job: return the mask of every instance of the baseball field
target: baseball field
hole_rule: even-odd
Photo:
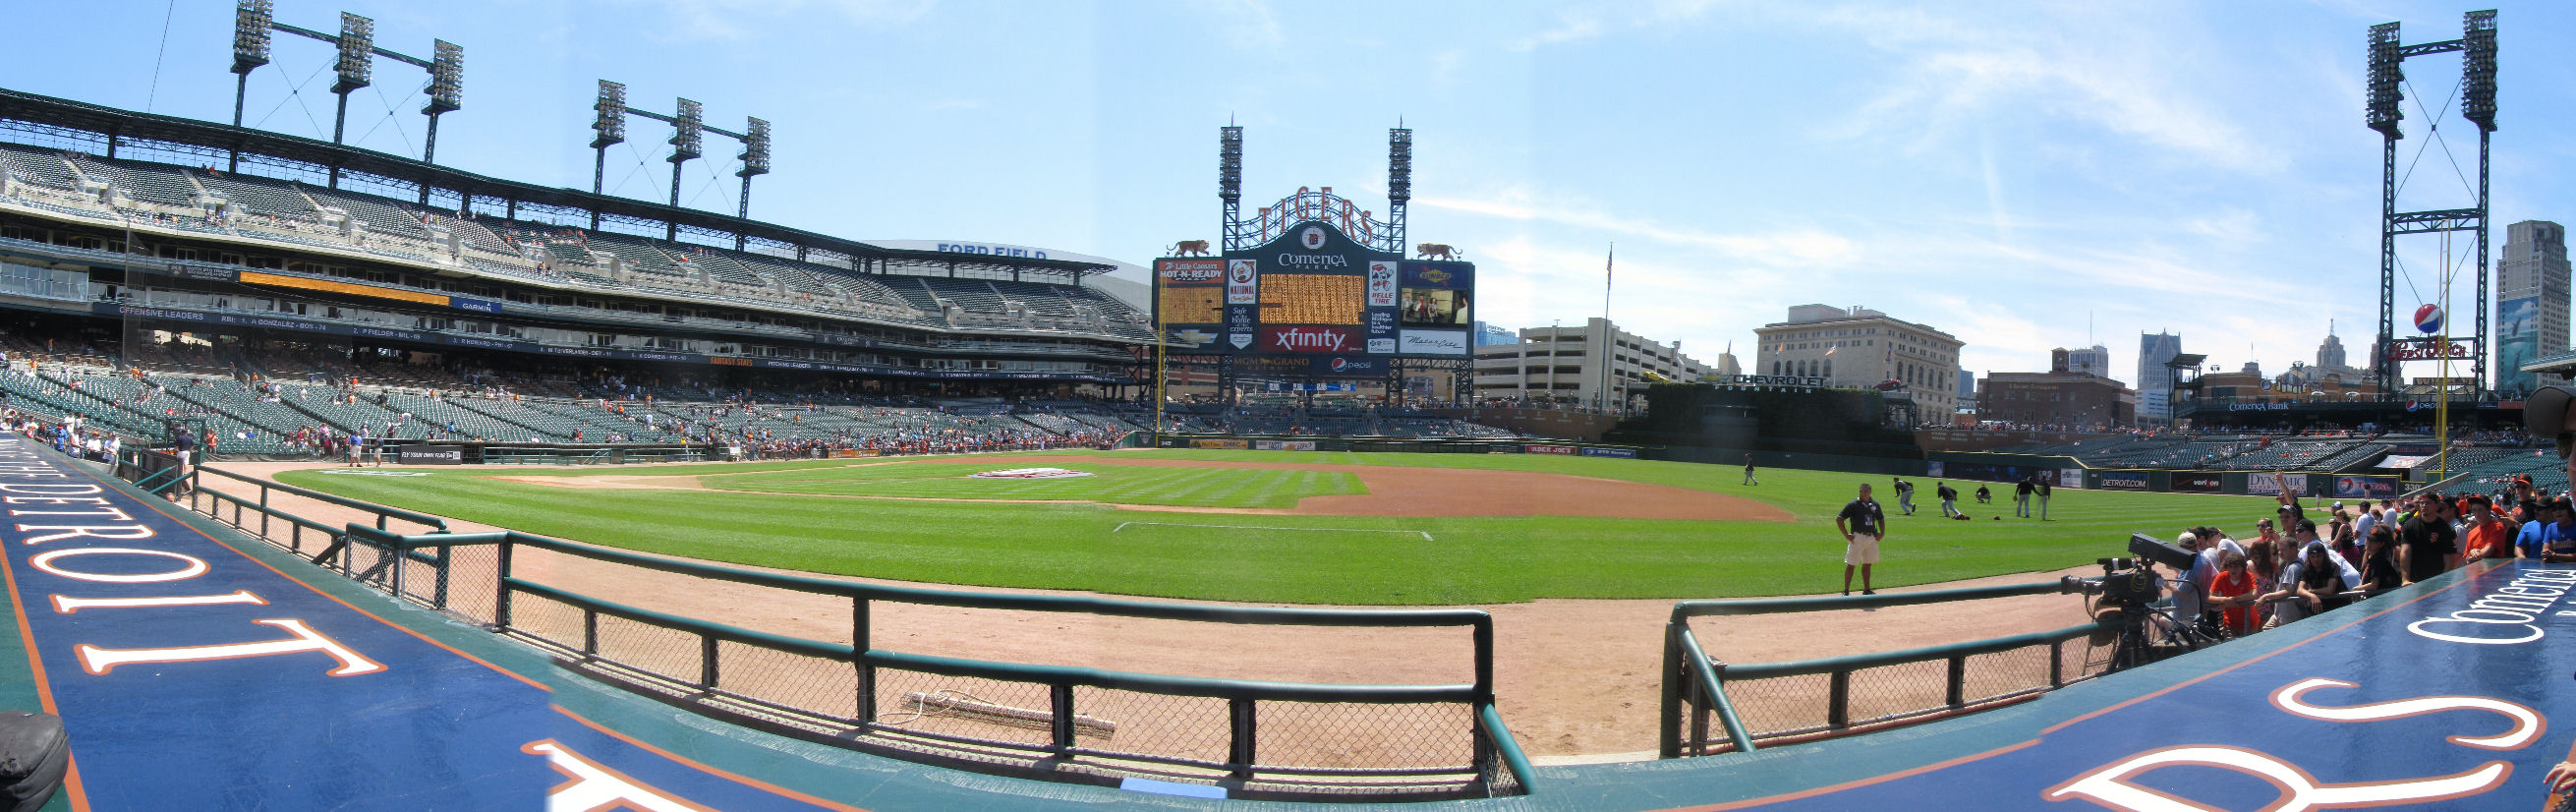
[[[1973,503],[1974,482],[1953,482],[1973,520],[1942,520],[1932,478],[1917,478],[1916,514],[1903,516],[1886,476],[1766,469],[1758,486],[1742,485],[1740,468],[1635,460],[1519,455],[1154,450],[573,469],[315,469],[280,473],[289,484],[489,525],[625,548],[741,564],[926,583],[1067,590],[1169,598],[1336,605],[1488,605],[1546,599],[1679,599],[1816,593],[1836,588],[1842,544],[1832,519],[1861,483],[1872,484],[1891,521],[1878,587],[2060,570],[2122,552],[2133,530],[2168,538],[2186,526],[2211,523],[2242,536],[2272,507],[2270,498],[2057,490],[2046,521],[2014,517],[2009,487],[1996,486],[1994,504]]]

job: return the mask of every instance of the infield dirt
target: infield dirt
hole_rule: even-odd
[[[1470,640],[1458,630],[1264,627],[897,605],[877,610],[875,647],[927,654],[1180,675],[1327,683],[1452,683],[1472,680]],[[1479,607],[1494,617],[1498,705],[1507,724],[1531,755],[1558,762],[1651,758],[1655,743],[1664,627],[1674,600],[1541,600]],[[2061,628],[2083,620],[2074,597],[2033,596],[1883,609],[1699,620],[1692,625],[1714,657],[1731,662],[1765,662],[1873,652]],[[814,640],[850,642],[847,600],[697,579],[528,550],[516,560],[519,574],[612,601]],[[1471,476],[1439,487],[1482,493],[1491,509],[1474,515],[1531,515],[1530,491]],[[1635,490],[1660,486],[1557,475],[1538,484],[1592,495],[1596,511],[1614,485],[1619,504],[1658,508]],[[1358,466],[1295,466],[1358,472],[1371,487],[1411,481],[1420,474],[1507,474],[1518,473]],[[271,505],[334,525],[363,517],[358,511],[274,492]],[[1816,586],[1828,590],[1840,585],[1839,540],[1823,538],[1778,542],[1814,547]],[[1888,590],[1894,592],[2046,580],[2092,570],[2081,568]],[[329,463],[221,463],[215,467],[256,478]],[[1749,505],[1788,518],[1776,508],[1737,498],[1671,488],[1715,499],[1693,501],[1695,511]],[[608,475],[592,487],[687,487],[638,481],[695,478]],[[252,490],[244,483],[205,477],[202,486],[232,493]],[[1055,594],[1095,594],[978,587],[979,591]],[[1111,464],[1202,464],[1197,462],[1134,459]],[[451,520],[457,532],[498,529]],[[1305,513],[1317,500],[1353,497],[1310,497],[1296,511]],[[471,595],[478,590],[460,582],[454,594]],[[1342,515],[1449,515],[1405,513],[1346,513]],[[1100,457],[1066,459],[1099,465]],[[1013,466],[1038,461],[1014,456]]]

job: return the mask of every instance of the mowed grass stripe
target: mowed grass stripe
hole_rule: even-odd
[[[1827,592],[1840,587],[1842,545],[1831,520],[1861,482],[1874,485],[1892,520],[1877,584],[1898,586],[2022,572],[2052,571],[2122,554],[2131,531],[2169,539],[2188,525],[2214,524],[2242,536],[2272,505],[2270,498],[2057,490],[2048,522],[2012,517],[2010,488],[1996,486],[1995,504],[1962,503],[1974,521],[1939,519],[1934,479],[1918,477],[1918,515],[1899,516],[1887,476],[1765,469],[1761,486],[1739,486],[1741,469],[1667,462],[1507,455],[1118,451],[1116,456],[1536,471],[1653,483],[1740,496],[1787,510],[1793,522],[1724,522],[1558,517],[1395,517],[1143,513],[1075,503],[992,503],[819,499],[794,493],[878,494],[940,486],[944,496],[1016,492],[1104,502],[1288,508],[1298,496],[1363,492],[1354,474],[1328,472],[1043,463],[1103,474],[1076,480],[992,482],[922,476],[1017,467],[1007,455],[905,465],[841,466],[704,478],[707,485],[789,493],[564,489],[488,479],[489,472],[437,470],[418,478],[332,476],[309,470],[280,476],[290,483],[432,513],[620,547],[765,566],[958,585],[1073,589],[1142,596],[1309,604],[1476,605],[1550,598],[1703,598]],[[1317,533],[1271,527],[1393,529],[1431,533]],[[1110,529],[1136,520],[1200,526]]]

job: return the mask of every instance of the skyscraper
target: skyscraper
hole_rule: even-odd
[[[2520,372],[2518,368],[2534,358],[2564,351],[2569,346],[2570,268],[2562,225],[2546,221],[2524,221],[2510,225],[2497,273],[2496,384],[2498,389],[2527,392],[2557,380],[2540,380],[2536,374]]]
[[[2097,344],[2087,348],[2078,348],[2067,351],[2067,371],[2091,374],[2100,377],[2111,378],[2110,355],[2107,347]]]
[[[2169,400],[2171,389],[2170,371],[2164,365],[2181,352],[2178,335],[2160,331],[2156,334],[2142,334],[2136,390],[2138,394],[2137,419],[2141,425],[2159,426],[2171,424],[2172,415]]]

